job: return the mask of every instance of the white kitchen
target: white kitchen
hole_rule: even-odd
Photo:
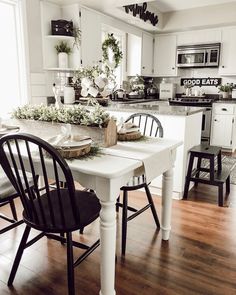
[[[236,0],[153,0],[142,2],[132,0],[0,0],[0,35],[2,39],[0,50],[1,109],[0,116],[0,294],[98,294],[102,295],[161,294],[236,294],[236,256],[236,200]]]

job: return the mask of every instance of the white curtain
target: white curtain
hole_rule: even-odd
[[[25,60],[23,36],[21,13],[21,1],[13,0],[0,0],[0,71],[0,117],[4,118],[9,117],[12,110],[19,105],[26,102],[27,98],[26,65]]]

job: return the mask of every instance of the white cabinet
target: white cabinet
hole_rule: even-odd
[[[144,76],[152,76],[153,74],[153,55],[154,47],[153,49],[154,42],[153,42],[154,40],[152,35],[145,33],[143,33],[142,36],[142,51],[141,70],[141,74]]]
[[[157,76],[165,77],[172,76],[177,76],[176,59],[176,35],[160,35],[155,37],[154,56],[154,75]]]
[[[236,27],[232,28],[226,28],[222,29],[221,58],[219,73],[221,75],[236,75]]]
[[[101,28],[102,24],[101,19],[101,15],[91,10],[85,8],[81,8],[81,29],[82,33],[81,40],[82,66],[86,67],[87,66],[91,66],[99,62],[102,58],[102,33]]]
[[[146,33],[142,33],[142,37],[132,34],[128,33],[127,36],[127,76],[134,76],[138,74],[138,75],[147,76],[152,76],[153,74],[153,36],[150,34]]]
[[[210,140],[211,145],[214,145],[233,150],[234,152],[236,145],[235,137],[236,131],[236,126],[235,121],[236,113],[235,106],[234,104],[216,103],[217,104],[213,104],[212,126],[211,127],[211,142]]]
[[[142,38],[133,34],[128,33],[127,42],[127,76],[130,76],[141,75],[141,60],[142,42]]]
[[[177,36],[177,45],[183,45],[200,44],[200,43],[204,44],[213,43],[217,43],[221,42],[221,30],[219,29],[213,29],[205,30],[207,29],[203,30],[199,30],[186,32],[179,32]]]

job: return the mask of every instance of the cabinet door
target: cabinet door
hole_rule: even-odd
[[[102,45],[101,20],[101,16],[98,14],[90,10],[83,8],[81,8],[81,32],[82,30],[81,39],[81,48],[82,62],[82,66],[86,67],[87,66],[91,66],[98,62],[98,61],[102,59],[102,48],[101,50]]]
[[[149,76],[153,75],[153,36],[145,33],[143,33],[142,36],[142,67],[141,72],[143,76]]]
[[[182,32],[178,33],[177,38],[177,45],[185,45],[198,44],[203,43],[201,44],[214,43],[221,42],[221,30],[219,29],[213,29],[205,30],[207,29],[203,30],[191,31],[186,32]]]
[[[154,74],[157,76],[177,76],[176,59],[176,36],[174,35],[165,35],[161,36],[156,36],[155,38],[154,61]]]
[[[234,122],[234,115],[213,115],[212,122],[211,142],[211,145],[214,145],[228,148],[232,147],[233,126]]]
[[[219,74],[224,75],[232,75],[236,74],[236,28],[224,28],[226,29],[222,29],[222,33],[221,54],[221,59],[219,71]]]
[[[141,58],[142,42],[142,38],[138,36],[132,34],[128,34],[127,43],[127,76],[130,76],[141,75]]]

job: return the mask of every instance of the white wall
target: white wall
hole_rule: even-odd
[[[236,2],[232,3],[229,3],[207,7],[197,8],[165,13],[163,17],[163,31],[167,32],[168,31],[173,31],[188,30],[204,28],[224,26],[228,25],[236,24]]]
[[[40,1],[38,0],[26,0],[26,11],[27,15],[28,33],[29,56],[30,64],[30,70],[33,72],[42,72],[43,70],[43,63],[42,46],[41,21],[40,23],[41,18],[40,13]]]

